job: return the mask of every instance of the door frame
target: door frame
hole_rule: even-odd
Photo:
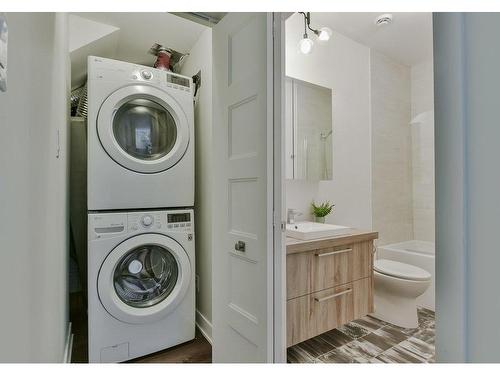
[[[273,363],[286,363],[286,243],[285,234],[286,220],[285,169],[285,129],[284,125],[285,111],[285,21],[292,13],[272,12],[273,32],[272,50],[267,52],[273,54],[273,140],[273,167],[274,171],[273,182],[273,199],[274,205],[273,210],[274,236],[274,257],[273,261],[274,267],[274,278],[273,297],[274,301],[273,348]]]

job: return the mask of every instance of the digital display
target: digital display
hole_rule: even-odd
[[[178,213],[174,214],[169,214],[167,215],[167,219],[168,223],[191,222],[190,221],[190,213]]]
[[[183,86],[188,87],[190,86],[190,82],[189,79],[168,74],[167,77],[167,82]]]

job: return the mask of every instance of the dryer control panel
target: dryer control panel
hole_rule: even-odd
[[[193,95],[193,83],[191,77],[181,75],[173,72],[157,69],[147,66],[93,56],[88,56],[88,77],[92,80],[117,81],[127,84],[134,82],[156,85],[168,89],[174,89],[177,93],[182,95],[186,94]]]

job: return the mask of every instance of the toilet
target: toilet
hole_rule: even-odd
[[[425,292],[431,283],[431,274],[421,268],[408,264],[386,259],[379,259],[374,261],[374,313],[371,315],[379,319],[398,326],[406,328],[418,328],[418,323],[417,308],[416,299]]]

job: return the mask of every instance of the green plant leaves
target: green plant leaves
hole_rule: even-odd
[[[332,212],[333,208],[335,205],[330,203],[330,201],[326,201],[318,205],[313,201],[312,200],[311,206],[311,210],[313,215],[317,217],[324,217],[328,215]]]

